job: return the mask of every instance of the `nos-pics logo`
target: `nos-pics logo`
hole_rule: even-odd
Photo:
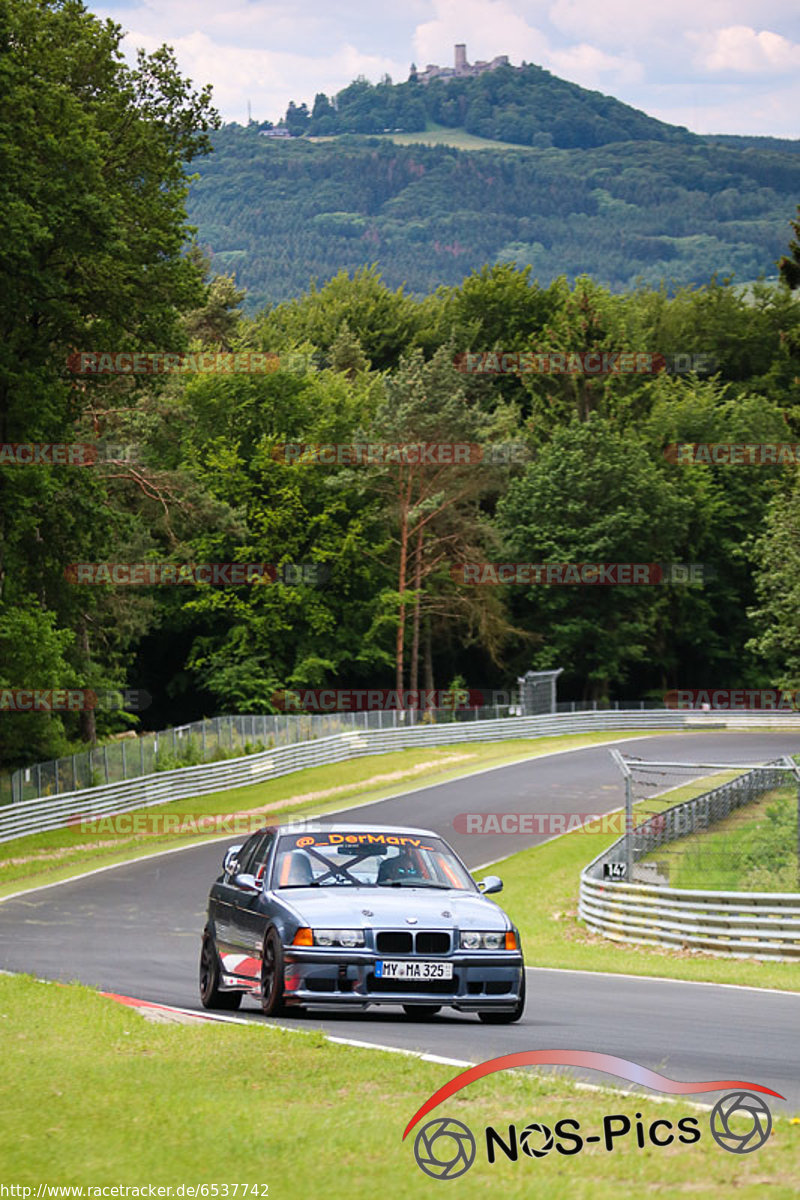
[[[785,1099],[778,1093],[761,1085],[735,1080],[714,1080],[683,1084],[616,1056],[590,1052],[557,1050],[521,1052],[496,1058],[476,1066],[453,1078],[426,1101],[405,1128],[404,1140],[423,1117],[463,1087],[494,1072],[521,1066],[538,1065],[577,1066],[597,1070],[676,1096],[731,1089],[712,1109],[709,1120],[710,1134],[720,1147],[734,1154],[749,1154],[765,1144],[772,1130],[772,1116],[763,1094]],[[699,1116],[687,1116],[674,1120],[662,1118],[647,1122],[638,1111],[632,1116],[620,1113],[603,1116],[600,1129],[583,1129],[579,1120],[565,1117],[550,1125],[542,1121],[496,1128],[488,1125],[483,1132],[487,1163],[492,1164],[503,1158],[513,1161],[541,1159],[553,1152],[565,1156],[577,1155],[588,1145],[597,1144],[610,1153],[619,1141],[632,1142],[640,1149],[698,1142],[702,1135]],[[431,1119],[418,1130],[413,1144],[417,1165],[432,1178],[444,1180],[456,1179],[473,1167],[479,1145],[470,1127],[448,1115]]]

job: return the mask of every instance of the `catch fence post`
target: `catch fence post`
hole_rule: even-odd
[[[614,748],[610,754],[623,774],[625,782],[625,852],[626,870],[625,877],[627,882],[633,882],[633,801],[632,774],[629,767],[621,753]]]

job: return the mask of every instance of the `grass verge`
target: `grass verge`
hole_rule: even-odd
[[[497,150],[531,152],[531,147],[483,137],[469,133],[462,128],[453,128],[429,122],[427,130],[408,133],[395,133],[379,135],[399,145],[445,145],[464,150]]]
[[[370,134],[366,136],[381,138],[402,145],[424,145],[428,146],[445,145],[464,150],[499,150],[531,153],[532,147],[485,138],[471,134],[462,128],[454,128],[440,125],[434,122],[428,122],[427,130],[405,133]],[[308,137],[309,142],[330,142],[339,140],[339,135]]]
[[[607,972],[773,988],[790,991],[800,991],[797,963],[762,962],[754,959],[726,959],[696,951],[628,945],[612,941],[590,932],[577,918],[579,876],[583,867],[620,836],[621,828],[608,834],[600,821],[498,862],[492,867],[504,880],[504,890],[497,899],[520,927],[528,965],[533,966]],[[708,778],[672,790],[662,798],[647,800],[634,807],[639,819],[697,795],[709,787]],[[724,774],[713,777],[714,785],[724,780]]]
[[[440,1183],[424,1175],[413,1160],[414,1131],[404,1143],[401,1134],[416,1109],[459,1069],[404,1056],[332,1044],[319,1032],[288,1031],[259,1025],[155,1024],[83,987],[43,984],[26,977],[0,977],[0,1023],[4,1031],[3,1112],[0,1140],[3,1183],[20,1185],[208,1185],[207,1195],[224,1195],[223,1184],[267,1185],[270,1200],[291,1196],[347,1196],[349,1200],[368,1200],[387,1191],[397,1200],[438,1195]],[[457,1181],[460,1200],[483,1198],[490,1187],[511,1198],[535,1195],[546,1200],[610,1200],[641,1194],[758,1197],[792,1198],[800,1191],[800,1126],[775,1112],[772,1138],[752,1155],[734,1155],[718,1147],[709,1134],[708,1116],[686,1104],[579,1089],[564,1076],[524,1072],[498,1074],[472,1085],[436,1111],[467,1124],[479,1142],[474,1166]],[[582,1132],[602,1134],[604,1115],[628,1115],[633,1131],[607,1152],[602,1141],[568,1157],[553,1150],[545,1157],[487,1163],[483,1130],[490,1124],[508,1137],[508,1125],[576,1119]],[[646,1130],[652,1121],[695,1117],[701,1138],[693,1144],[637,1147],[634,1114],[640,1113]]]
[[[300,771],[262,784],[229,790],[136,811],[103,821],[35,834],[0,844],[0,896],[65,879],[86,870],[112,865],[213,837],[216,829],[212,819],[246,813],[238,824],[234,821],[217,829],[220,836],[228,832],[231,840],[249,824],[249,815],[280,820],[330,811],[379,800],[416,788],[495,766],[506,765],[556,751],[650,735],[641,731],[623,733],[603,732],[420,748],[377,755]],[[187,829],[177,835],[164,832],[170,821]],[[207,829],[199,825],[205,818],[211,822]],[[92,795],[87,791],[87,809]]]
[[[798,799],[793,787],[774,791],[737,810],[705,832],[689,835],[657,849],[641,860],[658,863],[672,887],[735,891],[792,892],[800,890],[798,879]]]

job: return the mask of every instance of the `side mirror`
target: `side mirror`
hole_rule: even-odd
[[[242,845],[235,845],[228,848],[225,853],[222,862],[222,866],[224,874],[230,874],[234,867],[238,853],[242,850]]]
[[[257,893],[261,891],[261,886],[252,874],[243,873],[235,875],[233,881],[234,885],[248,892]]]
[[[481,892],[485,895],[495,893],[499,893],[503,888],[503,882],[498,876],[488,876],[479,882],[478,886]]]

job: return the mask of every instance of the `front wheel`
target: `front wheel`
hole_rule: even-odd
[[[497,1025],[517,1022],[522,1016],[525,1008],[526,992],[525,971],[523,966],[519,1001],[513,1009],[505,1011],[483,1011],[478,1013],[479,1019],[484,1023]]]
[[[269,932],[265,941],[262,963],[261,980],[261,1004],[264,1014],[271,1017],[283,1015],[287,1010],[283,1000],[284,988],[284,963],[283,946],[277,933],[273,927]]]
[[[220,970],[219,959],[213,937],[207,929],[203,935],[201,950],[199,972],[199,984],[201,1003],[206,1008],[233,1012],[239,1008],[242,997],[242,992],[228,992],[219,990]]]

